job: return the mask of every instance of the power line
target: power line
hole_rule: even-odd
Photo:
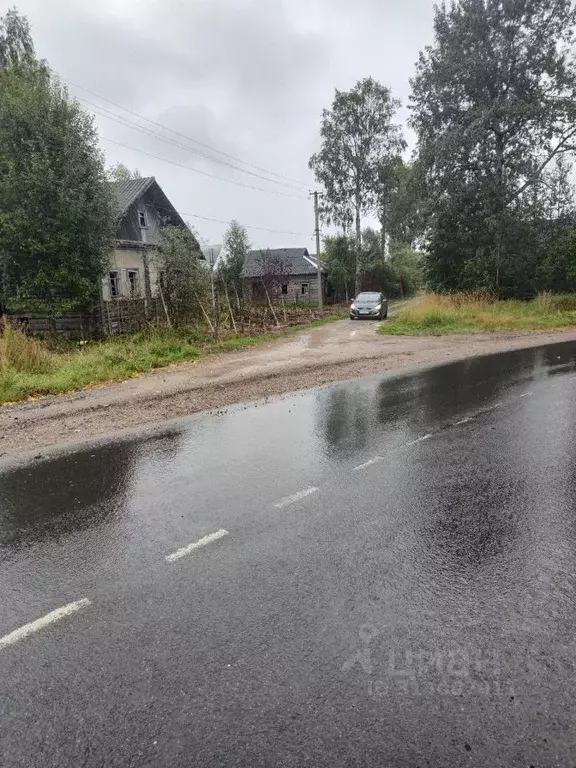
[[[171,133],[219,154],[227,158],[270,175],[296,184],[303,189],[308,189],[309,186],[298,180],[282,174],[278,173],[248,162],[241,159],[177,131],[163,124],[146,117],[103,96],[83,86],[68,80],[53,70],[51,71],[64,82],[112,105],[119,109],[123,110],[133,116],[150,123]],[[216,161],[216,158],[210,158]]]
[[[241,225],[248,229],[252,229],[271,233],[284,234],[310,238],[313,236],[309,233],[295,232],[272,229],[248,225]],[[229,225],[233,223],[230,221],[221,220],[187,212],[180,211],[180,216],[188,216],[208,221]]]
[[[80,101],[91,106],[95,114],[115,122],[126,127],[128,127],[162,141],[175,147],[183,149],[201,157],[218,163],[267,182],[294,189],[301,192],[302,190],[294,185],[266,177],[248,170],[243,169],[233,164],[219,158],[213,158],[200,151],[172,139],[165,137],[149,128],[140,125],[130,120],[88,100],[83,97],[77,97]]]
[[[158,156],[141,149],[114,140],[107,137],[101,136],[100,138],[113,144],[135,151],[159,161],[168,163],[213,179],[233,184],[238,186],[272,195],[286,197],[294,199],[305,200],[309,199],[304,197],[290,194],[275,190],[268,190],[263,188],[245,184],[235,180],[217,176],[202,170],[188,166],[172,160]]]

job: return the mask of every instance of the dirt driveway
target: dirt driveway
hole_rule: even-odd
[[[332,382],[507,350],[561,341],[576,340],[576,333],[562,333],[461,335],[438,337],[386,337],[376,333],[377,323],[343,320],[290,337],[238,352],[218,355],[193,363],[162,369],[137,378],[91,390],[0,408],[0,457],[7,458],[33,453],[44,447],[78,442],[147,424],[157,424],[168,419],[206,410],[217,409],[236,403],[268,397]]]

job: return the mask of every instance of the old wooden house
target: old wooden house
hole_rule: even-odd
[[[288,303],[316,303],[318,299],[317,263],[315,255],[310,255],[307,248],[282,248],[250,251],[246,257],[242,272],[243,295],[245,299],[255,301],[265,301],[267,293],[273,301],[284,301]],[[321,263],[322,285],[323,295],[326,296],[326,284],[327,268]]]
[[[157,296],[162,267],[157,252],[162,227],[169,226],[186,227],[185,223],[176,209],[169,200],[154,177],[146,177],[126,180],[112,184],[117,196],[121,214],[115,247],[111,255],[109,270],[103,279],[102,293],[104,301],[123,298],[140,298]]]

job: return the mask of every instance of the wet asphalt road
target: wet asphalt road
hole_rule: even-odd
[[[91,601],[76,613],[0,649],[0,763],[1,767],[224,766],[487,766],[576,766],[576,407],[576,344],[563,344],[452,364],[411,375],[343,384],[277,401],[183,422],[156,436],[101,445],[0,473],[0,638],[60,607],[82,599]],[[229,533],[171,563],[166,556],[223,528]]]

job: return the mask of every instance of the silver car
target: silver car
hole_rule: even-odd
[[[388,300],[382,293],[368,292],[362,292],[355,298],[350,307],[350,320],[361,319],[375,319],[382,320],[388,317]]]

